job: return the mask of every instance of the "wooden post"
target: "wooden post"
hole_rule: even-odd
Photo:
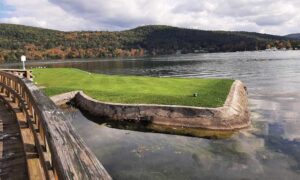
[[[26,73],[26,78],[29,80],[31,80],[31,71],[27,70]]]

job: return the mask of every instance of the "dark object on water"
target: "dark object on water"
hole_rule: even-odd
[[[192,96],[197,97],[198,95],[198,93],[194,93],[194,95]]]

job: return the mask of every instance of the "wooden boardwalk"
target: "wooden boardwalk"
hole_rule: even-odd
[[[24,148],[17,119],[14,113],[7,108],[2,100],[0,100],[0,179],[20,179],[24,180],[28,179],[27,168],[26,156],[25,155]]]
[[[12,70],[0,70],[0,180],[36,179],[40,180],[49,179],[64,179],[69,180],[93,179],[110,180],[112,179],[98,159],[87,147],[70,122],[71,116],[65,114],[41,91],[30,80],[29,71],[24,72]]]

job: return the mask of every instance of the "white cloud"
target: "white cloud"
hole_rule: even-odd
[[[252,31],[275,34],[286,34],[299,31],[300,25],[300,1],[298,0],[201,0],[135,0],[34,0],[28,0],[24,1],[18,0],[4,0],[6,4],[15,8],[4,18],[0,18],[0,22],[14,23],[31,25],[62,30],[121,30],[147,24],[162,24],[175,26],[213,30],[235,30]]]
[[[6,23],[11,23],[29,25],[41,27],[46,28],[50,28],[62,30],[75,30],[80,29],[84,26],[88,29],[95,27],[93,23],[80,17],[76,17],[71,14],[66,12],[65,10],[58,6],[51,3],[46,0],[30,0],[26,1],[14,0],[7,0],[6,3],[10,6],[14,7],[15,10],[9,12],[8,17],[2,18],[1,17],[0,21]]]

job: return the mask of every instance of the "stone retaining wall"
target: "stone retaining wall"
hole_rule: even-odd
[[[98,101],[89,97],[82,92],[73,92],[70,94],[61,95],[60,99],[67,99],[73,97],[77,106],[81,109],[87,111],[95,116],[104,117],[108,118],[112,120],[117,120],[121,121],[126,120],[132,120],[140,122],[152,123],[158,125],[187,128],[197,128],[215,130],[233,130],[247,127],[251,124],[249,117],[247,93],[246,88],[242,82],[237,79],[232,85],[228,96],[223,107],[213,108],[207,108],[186,106],[168,105],[142,104],[131,104],[109,103]]]
[[[74,97],[81,91],[74,91],[70,92],[57,95],[50,97],[50,98],[55,104],[59,106],[65,104],[71,100],[75,98]]]

